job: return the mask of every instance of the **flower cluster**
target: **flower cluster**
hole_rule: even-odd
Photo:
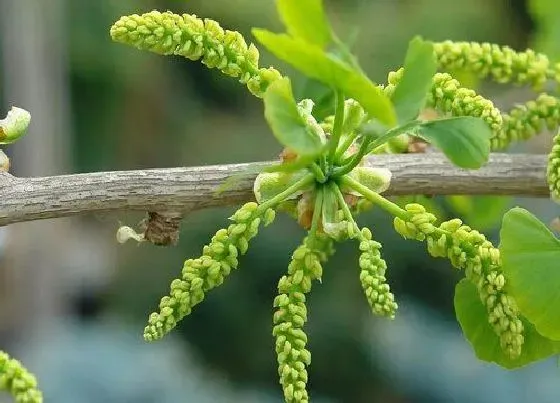
[[[373,313],[393,319],[397,310],[398,306],[388,284],[385,276],[385,272],[387,267],[386,262],[382,259],[380,254],[381,244],[373,240],[371,231],[367,228],[363,228],[360,233],[360,244],[359,248],[361,252],[359,260],[359,265],[361,269],[360,276],[360,281],[365,294]]]
[[[17,403],[43,403],[43,398],[42,394],[37,388],[37,382],[35,377],[24,368],[18,360],[10,358],[9,355],[4,352],[0,351],[0,390],[8,391],[14,398]]]
[[[322,275],[322,263],[329,257],[333,250],[333,241],[323,234],[315,234],[307,237],[302,244],[294,252],[288,268],[288,274],[283,276],[279,281],[278,286],[279,295],[274,300],[275,313],[273,319],[274,326],[273,335],[276,339],[276,350],[278,365],[278,371],[286,402],[306,403],[310,400],[306,388],[308,377],[306,368],[311,362],[311,352],[306,349],[307,337],[303,329],[307,320],[306,293],[310,292],[313,280],[320,280]]]
[[[494,137],[490,140],[496,147],[500,142],[496,135],[502,130],[503,119],[500,112],[491,101],[478,94],[473,90],[468,88],[462,87],[458,80],[454,79],[449,73],[436,73],[433,79],[433,84],[426,101],[426,107],[433,108],[440,112],[457,116],[469,116],[478,117],[484,120],[493,131]],[[384,89],[385,93],[391,97],[404,74],[404,67],[388,74],[388,84]]]
[[[547,173],[547,180],[552,198],[557,202],[560,202],[560,130],[555,136],[553,140],[553,146],[551,151],[548,156]]]
[[[246,253],[249,241],[257,235],[262,220],[266,226],[274,220],[275,212],[271,209],[262,212],[256,203],[250,202],[242,206],[231,218],[234,223],[227,228],[218,230],[208,245],[204,246],[202,257],[195,259],[188,259],[184,264],[181,277],[172,281],[169,295],[162,298],[159,307],[159,313],[155,312],[150,315],[148,323],[144,331],[144,338],[149,341],[160,339],[174,328],[180,320],[191,313],[192,308],[203,300],[206,292],[222,284],[224,280],[232,270],[238,268],[238,256]]]
[[[110,33],[112,40],[163,55],[178,55],[194,61],[201,59],[203,64],[210,68],[215,68],[245,84],[254,95],[261,97],[272,82],[281,77],[280,73],[272,68],[259,68],[259,52],[253,44],[247,45],[242,35],[236,31],[224,30],[216,21],[209,19],[200,19],[194,15],[186,14],[179,15],[169,12],[152,11],[141,15],[122,16],[111,28]]]
[[[503,124],[502,129],[498,132],[496,137],[500,144],[499,148],[503,148],[513,142],[521,140],[526,140],[538,134],[545,127],[552,131],[560,125],[560,99],[542,92],[535,100],[531,100],[524,104],[517,105],[507,114],[503,114]]]
[[[436,219],[434,215],[427,212],[422,205],[413,203],[405,206],[405,210],[409,213],[409,219],[395,218],[394,223],[395,229],[405,238],[420,240],[426,240],[428,251],[432,256],[448,258],[453,266],[459,269],[463,269],[467,278],[476,286],[481,300],[487,309],[489,322],[500,339],[501,348],[512,358],[520,356],[524,338],[523,334],[524,328],[519,316],[519,311],[514,299],[504,291],[506,281],[501,269],[500,253],[484,235],[463,224],[459,218],[441,223],[438,227],[434,226]]]
[[[522,52],[518,52],[507,46],[500,46],[496,44],[485,43],[444,41],[439,43],[435,43],[434,47],[437,57],[439,68],[448,71],[455,71],[460,70],[474,72],[479,78],[490,78],[499,83],[529,84],[536,89],[541,89],[549,78],[555,78],[555,71],[552,67],[547,56],[529,49]]]

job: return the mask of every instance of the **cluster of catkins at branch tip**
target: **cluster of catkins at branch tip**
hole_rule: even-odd
[[[333,252],[334,235],[328,233],[328,226],[348,225],[347,237],[359,241],[360,282],[373,313],[393,319],[398,306],[387,282],[386,263],[381,256],[381,244],[373,240],[369,228],[359,229],[353,219],[372,199],[364,193],[344,193],[338,181],[325,184],[337,189],[341,198],[350,200],[338,221],[321,222],[320,228],[310,221],[318,216],[312,205],[325,181],[318,178],[308,188],[273,205],[246,203],[231,218],[233,222],[228,228],[217,231],[199,258],[186,260],[180,277],[172,281],[169,295],[162,298],[157,312],[150,315],[144,334],[145,340],[157,340],[165,335],[203,299],[208,291],[221,284],[231,271],[237,268],[239,256],[246,252],[250,241],[257,233],[261,223],[268,225],[273,221],[276,208],[291,212],[306,229],[312,228],[302,244],[294,252],[286,274],[280,279],[274,305],[273,334],[276,339],[279,378],[286,402],[309,402],[306,387],[311,356],[303,328],[307,320],[306,295],[311,289],[313,280],[321,280],[322,265]],[[492,132],[490,143],[493,150],[504,149],[514,142],[532,137],[545,127],[552,129],[560,126],[560,100],[543,92],[527,103],[517,105],[504,114],[489,100],[463,85],[450,74],[459,71],[466,71],[481,79],[489,78],[499,83],[527,85],[540,92],[548,80],[560,81],[560,64],[552,65],[546,56],[530,50],[519,52],[505,46],[446,41],[433,44],[439,72],[434,75],[425,106],[445,115],[479,117],[487,123]],[[512,359],[520,356],[524,341],[524,329],[516,303],[506,291],[499,250],[482,235],[457,219],[435,224],[436,217],[419,204],[409,204],[403,209],[395,205],[388,210],[396,214],[393,227],[405,238],[426,241],[428,251],[433,257],[445,257],[473,283],[488,314],[488,320],[500,342],[501,348]],[[121,17],[111,28],[111,36],[115,41],[163,55],[176,55],[200,62],[246,84],[251,93],[261,98],[272,83],[283,77],[275,68],[259,68],[259,52],[253,44],[248,45],[240,33],[222,29],[217,22],[187,14],[153,11],[148,13]],[[352,99],[345,99],[340,139],[330,161],[321,161],[337,166],[350,159],[359,147],[361,128],[368,123],[368,115],[359,103]],[[313,101],[303,100],[298,105],[298,112],[311,133],[317,135],[325,145],[336,128],[335,115],[317,123],[312,113]],[[548,176],[551,193],[560,199],[560,133],[549,157]],[[372,152],[407,152],[409,139],[405,132]],[[390,99],[403,78],[403,68],[389,74],[387,86],[379,86]],[[279,173],[266,177],[260,174],[254,186],[262,192],[268,179],[282,177]],[[377,195],[374,201],[384,200],[380,195],[386,188],[368,189]],[[349,176],[358,177],[356,168]],[[255,191],[256,198],[261,203],[259,191]],[[301,221],[302,210],[307,214]]]

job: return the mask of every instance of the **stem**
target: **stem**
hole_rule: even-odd
[[[384,209],[393,215],[402,219],[406,221],[409,217],[409,213],[396,204],[388,200],[379,194],[370,190],[370,189],[351,178],[347,176],[343,176],[345,177],[340,178],[340,183],[347,186],[352,189],[358,192],[368,200]]]
[[[392,138],[402,134],[419,125],[422,122],[415,120],[394,128],[388,131],[383,135],[379,137],[369,146],[368,150],[368,154],[378,147],[382,145]]]
[[[348,134],[345,138],[345,139],[341,145],[337,149],[334,156],[334,163],[339,162],[344,153],[352,144],[358,135],[359,133],[356,131],[352,132],[354,133]]]
[[[371,141],[369,138],[364,138],[359,150],[352,158],[347,164],[334,170],[333,177],[340,177],[350,172],[360,163],[363,158],[368,152],[368,147]]]
[[[361,239],[361,233],[360,229],[355,221],[349,208],[339,187],[336,183],[332,182],[328,185],[330,185],[337,197],[340,205],[347,220],[352,223],[355,229],[357,236]]]
[[[311,173],[308,174],[282,192],[273,197],[273,198],[266,201],[259,205],[257,211],[262,212],[266,211],[267,209],[275,206],[288,198],[293,194],[309,185],[315,181],[315,175]]]
[[[338,89],[335,94],[336,105],[335,110],[335,116],[332,135],[329,146],[330,147],[328,156],[328,160],[330,164],[334,164],[334,156],[338,146],[342,132],[342,128],[344,119],[344,94]]]
[[[316,196],[311,227],[309,231],[310,236],[312,237],[316,234],[320,220],[322,208],[323,200],[323,186],[322,186],[315,191]]]
[[[324,173],[320,166],[316,163],[314,161],[314,163],[309,166],[309,167],[315,176],[316,180],[320,183],[325,183],[327,179],[327,178]]]

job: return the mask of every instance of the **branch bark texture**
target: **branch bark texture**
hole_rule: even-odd
[[[0,225],[26,221],[55,218],[92,213],[114,212],[120,210],[185,212],[209,207],[234,205],[253,199],[252,186],[257,170],[268,165],[272,161],[237,164],[112,172],[102,172],[44,177],[18,178],[6,173],[0,174]],[[548,197],[549,193],[545,177],[546,155],[508,154],[492,154],[487,165],[478,170],[464,170],[451,165],[442,154],[436,153],[421,154],[385,155],[369,156],[367,165],[388,168],[394,173],[391,185],[385,195],[407,195],[414,194],[437,195],[514,195],[534,197]]]

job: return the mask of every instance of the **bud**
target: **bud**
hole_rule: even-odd
[[[31,120],[31,116],[29,112],[23,109],[17,107],[13,107],[8,113],[5,119],[0,119],[0,144],[9,144],[14,142],[25,134]]]

